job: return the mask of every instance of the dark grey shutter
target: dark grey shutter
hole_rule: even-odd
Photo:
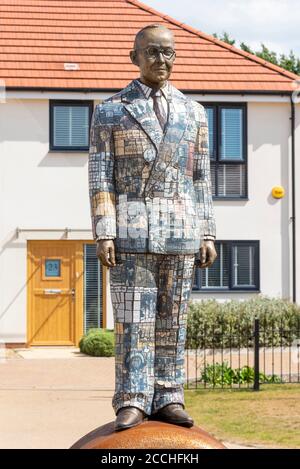
[[[211,267],[203,269],[201,269],[201,289],[210,288],[229,288],[228,261],[228,245],[224,243],[216,243],[216,250],[218,254],[217,258]]]
[[[54,105],[53,112],[54,138],[54,146],[59,147],[84,147],[88,146],[89,134],[89,110],[88,106],[76,106],[70,105],[62,106]]]
[[[84,247],[84,330],[85,334],[89,329],[103,327],[103,310],[102,306],[103,302],[102,281],[102,267],[96,256],[96,244],[85,244]]]
[[[232,270],[233,268],[232,277],[232,287],[255,287],[255,245],[232,245]]]

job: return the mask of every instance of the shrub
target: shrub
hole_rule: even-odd
[[[201,375],[200,381],[217,387],[217,386],[246,384],[253,383],[254,381],[254,368],[247,366],[243,366],[242,368],[232,369],[226,361],[221,364],[217,363],[210,365],[206,365]],[[260,383],[279,383],[281,382],[280,378],[276,375],[267,376],[263,373],[259,373],[259,379]]]
[[[258,296],[252,299],[243,301],[231,300],[224,303],[220,303],[213,299],[194,302],[190,302],[189,306],[187,326],[187,335],[186,348],[218,348],[253,347],[253,327],[255,318],[260,318],[260,346],[287,346],[292,344],[295,339],[299,338],[300,326],[300,306],[283,299],[275,299],[264,296]]]
[[[96,356],[109,357],[114,356],[114,330],[98,329],[90,329],[81,339],[79,343],[79,347],[81,352],[92,356]]]

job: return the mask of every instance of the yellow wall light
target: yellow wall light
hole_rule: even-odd
[[[272,189],[272,196],[275,198],[279,199],[284,197],[285,193],[285,191],[283,187],[281,186],[274,186]]]

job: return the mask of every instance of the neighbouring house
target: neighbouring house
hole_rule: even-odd
[[[90,121],[94,106],[124,87],[138,75],[138,71],[130,62],[128,55],[137,31],[149,23],[163,23],[176,34],[177,56],[171,81],[181,91],[206,107],[209,124],[211,168],[217,229],[218,259],[211,268],[196,271],[192,299],[215,298],[221,301],[232,298],[245,299],[260,293],[300,301],[300,252],[295,250],[299,238],[298,221],[300,217],[300,188],[295,183],[300,170],[300,106],[294,98],[297,76],[158,12],[135,0],[50,1],[46,0],[2,0],[0,7],[1,34],[0,39],[0,166],[0,234],[1,244],[0,267],[0,342],[8,344],[47,345],[76,345],[83,332],[92,327],[114,327],[109,290],[108,271],[98,263],[91,231],[87,169]],[[286,192],[282,198],[275,198],[280,192],[278,185]]]

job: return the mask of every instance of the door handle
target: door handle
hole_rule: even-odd
[[[71,294],[72,298],[76,297],[75,296],[76,291],[75,288],[70,289],[72,290],[53,289],[45,289],[43,290],[44,294],[49,295],[66,294]]]
[[[60,289],[44,289],[44,293],[47,294],[61,294],[62,292],[62,290]]]

